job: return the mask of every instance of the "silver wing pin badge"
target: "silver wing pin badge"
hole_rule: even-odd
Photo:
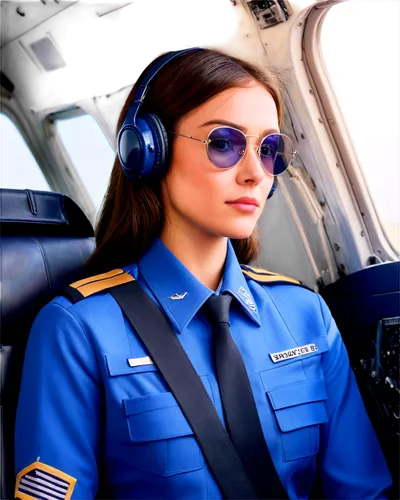
[[[188,293],[189,292],[185,292],[181,294],[176,293],[173,295],[169,297],[169,299],[174,300],[181,300],[185,298]]]

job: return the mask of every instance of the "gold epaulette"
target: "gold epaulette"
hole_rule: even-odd
[[[71,284],[64,290],[64,294],[74,303],[94,294],[105,290],[109,288],[124,284],[135,280],[131,275],[127,273],[122,269],[116,269],[105,273],[97,275],[77,281]]]
[[[100,274],[77,281],[71,284],[63,291],[64,295],[68,297],[71,302],[75,303],[87,297],[110,288],[136,280],[131,275],[127,273],[122,269],[116,269],[106,273]],[[254,268],[249,266],[241,265],[242,271],[245,276],[261,284],[273,284],[288,283],[304,287],[310,290],[312,290],[300,281],[295,279],[259,268]]]
[[[277,273],[271,272],[267,270],[259,268],[255,268],[245,265],[241,265],[242,271],[244,275],[257,282],[264,285],[267,284],[275,284],[288,283],[300,286],[311,290],[309,287],[300,281]]]

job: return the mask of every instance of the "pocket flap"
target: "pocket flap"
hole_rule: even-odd
[[[305,403],[319,401],[327,399],[327,395],[324,380],[322,379],[318,379],[314,380],[309,380],[295,384],[291,384],[286,386],[282,386],[267,393],[274,409],[276,410],[298,405]]]
[[[108,372],[111,377],[153,371],[157,371],[156,367],[153,363],[149,365],[148,357],[136,358],[129,358],[125,355],[117,354],[106,354],[105,359]],[[131,366],[133,360],[136,362],[136,366]]]
[[[149,411],[157,410],[170,407],[178,406],[177,402],[171,392],[167,392],[163,393],[157,393],[124,400],[125,412],[126,416],[129,416]]]
[[[132,442],[140,442],[153,441],[194,434],[189,424],[171,392],[167,392],[143,396],[138,398],[124,400],[125,413],[129,421],[129,431]]]
[[[325,402],[327,395],[323,378],[291,385],[286,387],[281,387],[267,393],[272,406],[274,409],[278,424],[282,432],[286,432],[301,428],[323,423],[328,421],[328,417]]]

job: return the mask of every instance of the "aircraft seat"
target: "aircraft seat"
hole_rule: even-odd
[[[1,418],[0,428],[0,499],[9,499],[14,497],[14,425],[24,353],[27,339],[33,320],[41,308],[67,285],[76,279],[82,266],[94,249],[95,243],[91,224],[79,207],[69,197],[57,193],[27,190],[0,189],[0,214],[1,228],[0,243],[1,259],[0,264],[1,276],[0,322],[1,328],[0,363]]]

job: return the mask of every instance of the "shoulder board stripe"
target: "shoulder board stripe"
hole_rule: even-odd
[[[252,273],[248,271],[244,271],[242,272],[248,276],[248,277],[253,279],[254,281],[258,281],[261,283],[279,283],[283,282],[288,283],[293,283],[297,285],[300,285],[300,281],[296,280],[292,278],[288,278],[285,276],[280,275],[276,276],[261,275],[261,274]]]
[[[82,299],[101,291],[136,280],[132,276],[121,269],[117,269],[106,273],[98,275],[73,283],[67,287],[66,294],[74,303]]]
[[[251,266],[242,266],[242,272],[247,276],[255,281],[262,283],[292,283],[296,285],[300,285],[300,281],[294,279],[289,277],[282,274],[274,273],[273,274],[263,269],[250,267]]]
[[[251,272],[255,274],[269,275],[276,276],[280,276],[279,273],[272,272],[261,268],[255,268],[248,266],[242,265],[242,270]]]
[[[109,271],[109,272],[97,275],[77,281],[70,285],[71,286],[75,288],[79,288],[81,286],[94,281],[97,281],[105,279],[116,276],[117,275],[122,274],[125,272],[121,269],[115,269],[111,271]]]
[[[104,280],[98,281],[84,285],[79,288],[79,292],[85,297],[114,286],[120,285],[131,281],[135,281],[133,277],[126,273],[124,273]]]

